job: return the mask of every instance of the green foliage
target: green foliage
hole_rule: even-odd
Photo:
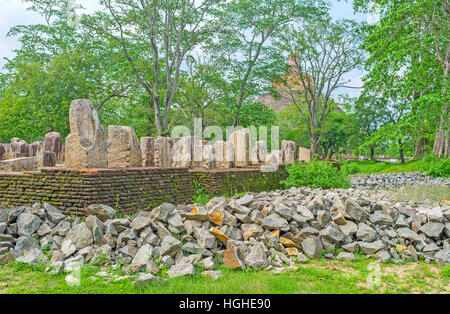
[[[240,122],[240,126],[247,127],[254,124],[255,127],[264,126],[270,127],[275,121],[275,114],[273,108],[267,106],[261,103],[250,103],[239,108]]]
[[[419,170],[425,173],[430,176],[435,177],[450,178],[450,158],[443,159],[439,159],[435,157],[432,155],[428,155],[420,162],[419,166]]]
[[[201,205],[205,205],[214,197],[212,197],[206,193],[201,185],[198,181],[194,180],[193,182],[195,190],[194,201],[194,203],[201,204]]]
[[[296,163],[286,166],[289,175],[287,179],[281,182],[288,188],[293,187],[300,187],[307,186],[313,188],[322,188],[326,189],[337,188],[350,188],[351,186],[350,182],[347,176],[329,163],[315,160],[309,163]]]
[[[366,175],[367,174],[397,173],[403,173],[419,171],[419,161],[415,160],[410,161],[403,164],[398,163],[382,162],[376,160],[354,161],[340,160],[341,167],[341,171],[347,175],[356,174]]]

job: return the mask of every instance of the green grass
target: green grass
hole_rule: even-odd
[[[405,164],[387,162],[374,160],[356,161],[350,161],[340,160],[342,171],[347,174],[357,174],[361,175],[370,174],[403,173],[420,171],[418,172],[423,172],[433,177],[442,177],[446,178],[450,177],[450,159],[439,159],[428,156],[421,160],[413,160],[403,163]]]
[[[342,167],[342,171],[348,174],[360,174],[358,175],[375,174],[398,173],[420,171],[420,161],[416,160],[410,161],[403,164],[399,163],[393,163],[368,160],[364,161],[356,161],[342,162],[341,169]]]
[[[348,294],[357,293],[448,293],[450,289],[449,284],[450,280],[448,267],[440,268],[435,265],[422,263],[398,265],[386,264],[380,264],[380,286],[371,287],[366,283],[370,272],[368,265],[372,260],[362,258],[352,262],[345,262],[322,260],[309,262],[298,265],[299,269],[278,274],[263,270],[259,271],[250,270],[242,271],[229,270],[219,267],[225,275],[220,279],[215,281],[197,275],[189,278],[177,278],[169,279],[163,284],[154,284],[141,289],[133,287],[133,278],[117,281],[107,281],[100,277],[96,280],[89,279],[101,270],[93,266],[84,266],[81,275],[81,285],[77,287],[70,287],[65,282],[66,274],[52,275],[44,273],[42,267],[35,267],[16,263],[0,266],[0,293],[80,293],[84,294],[111,293],[148,293],[213,294],[221,293],[242,294],[248,293],[255,294],[326,293]]]

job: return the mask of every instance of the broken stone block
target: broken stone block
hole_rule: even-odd
[[[173,162],[172,166],[179,168],[190,168],[192,164],[193,158],[193,148],[194,138],[191,136],[185,136],[187,137],[174,138],[173,140],[174,142],[172,155],[173,157]]]
[[[155,146],[156,138],[152,137],[142,137],[141,140],[140,144],[142,155],[142,166],[145,167],[154,167],[156,166],[155,161]]]
[[[57,163],[62,163],[63,161],[63,152],[62,137],[60,133],[56,132],[50,132],[45,135],[44,148],[44,152],[52,152],[55,154]]]
[[[33,171],[37,170],[38,166],[38,161],[37,157],[25,157],[21,158],[11,159],[0,161],[0,172],[14,172]]]
[[[171,138],[165,137],[158,137],[155,139],[154,154],[154,162],[155,166],[159,167],[166,168],[172,167],[173,161],[172,155],[173,141]]]
[[[266,142],[261,140],[262,141],[257,141],[251,151],[250,158],[251,165],[255,165],[257,166],[262,164],[266,161],[267,149],[267,144]]]
[[[80,99],[72,101],[69,111],[70,133],[66,139],[65,164],[67,168],[102,168],[107,167],[107,143],[104,129],[99,120],[98,115],[91,101],[84,99]]]
[[[248,128],[242,129],[236,131],[231,134],[229,140],[233,143],[234,151],[234,161],[236,167],[245,167],[249,166],[250,150],[250,132]]]
[[[228,141],[216,141],[214,144],[214,150],[216,165],[217,168],[225,169],[232,168],[234,163],[234,150],[232,142]]]
[[[311,150],[307,148],[299,147],[299,153],[298,151],[299,158],[298,156],[298,161],[303,162],[309,162],[311,159]]]
[[[54,152],[47,151],[45,152],[40,152],[37,154],[38,166],[47,167],[54,167],[56,164],[56,156]]]
[[[134,130],[132,127],[124,126],[116,126],[110,125],[108,128],[108,139],[107,143],[108,155],[108,167],[119,168],[138,167],[142,167],[142,154],[138,139]]]
[[[287,164],[293,164],[295,160],[296,149],[296,145],[295,142],[291,141],[287,141],[283,140],[281,146],[281,158],[282,164],[286,165]]]

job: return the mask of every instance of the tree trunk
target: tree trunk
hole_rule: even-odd
[[[375,159],[374,154],[374,148],[375,150],[374,146],[371,146],[370,149],[370,160],[374,160]]]
[[[421,159],[424,157],[425,151],[425,147],[428,143],[428,140],[422,137],[420,137],[415,141],[415,145],[414,158],[417,159]]]
[[[313,133],[311,134],[310,135],[310,147],[311,153],[310,151],[311,158],[312,160],[318,149],[318,140],[315,134]]]
[[[439,130],[436,134],[435,140],[433,148],[434,155],[439,158],[441,157],[446,158],[450,158],[449,151],[450,130],[448,129],[449,125],[449,120],[445,118],[448,114],[447,108],[444,108],[441,117],[439,128]]]
[[[399,146],[399,152],[401,163],[404,164],[405,162],[405,160],[403,148],[402,142],[399,138],[398,142]]]

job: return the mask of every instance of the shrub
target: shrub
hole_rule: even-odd
[[[295,163],[286,167],[289,177],[280,183],[284,184],[286,188],[295,187],[300,187],[307,186],[313,188],[322,188],[326,189],[335,188],[350,188],[351,186],[350,181],[347,176],[327,162],[313,161],[307,164],[301,163]]]
[[[420,163],[419,168],[420,170],[430,176],[435,177],[449,178],[450,176],[450,158],[442,159],[437,158],[432,155],[426,155]]]

